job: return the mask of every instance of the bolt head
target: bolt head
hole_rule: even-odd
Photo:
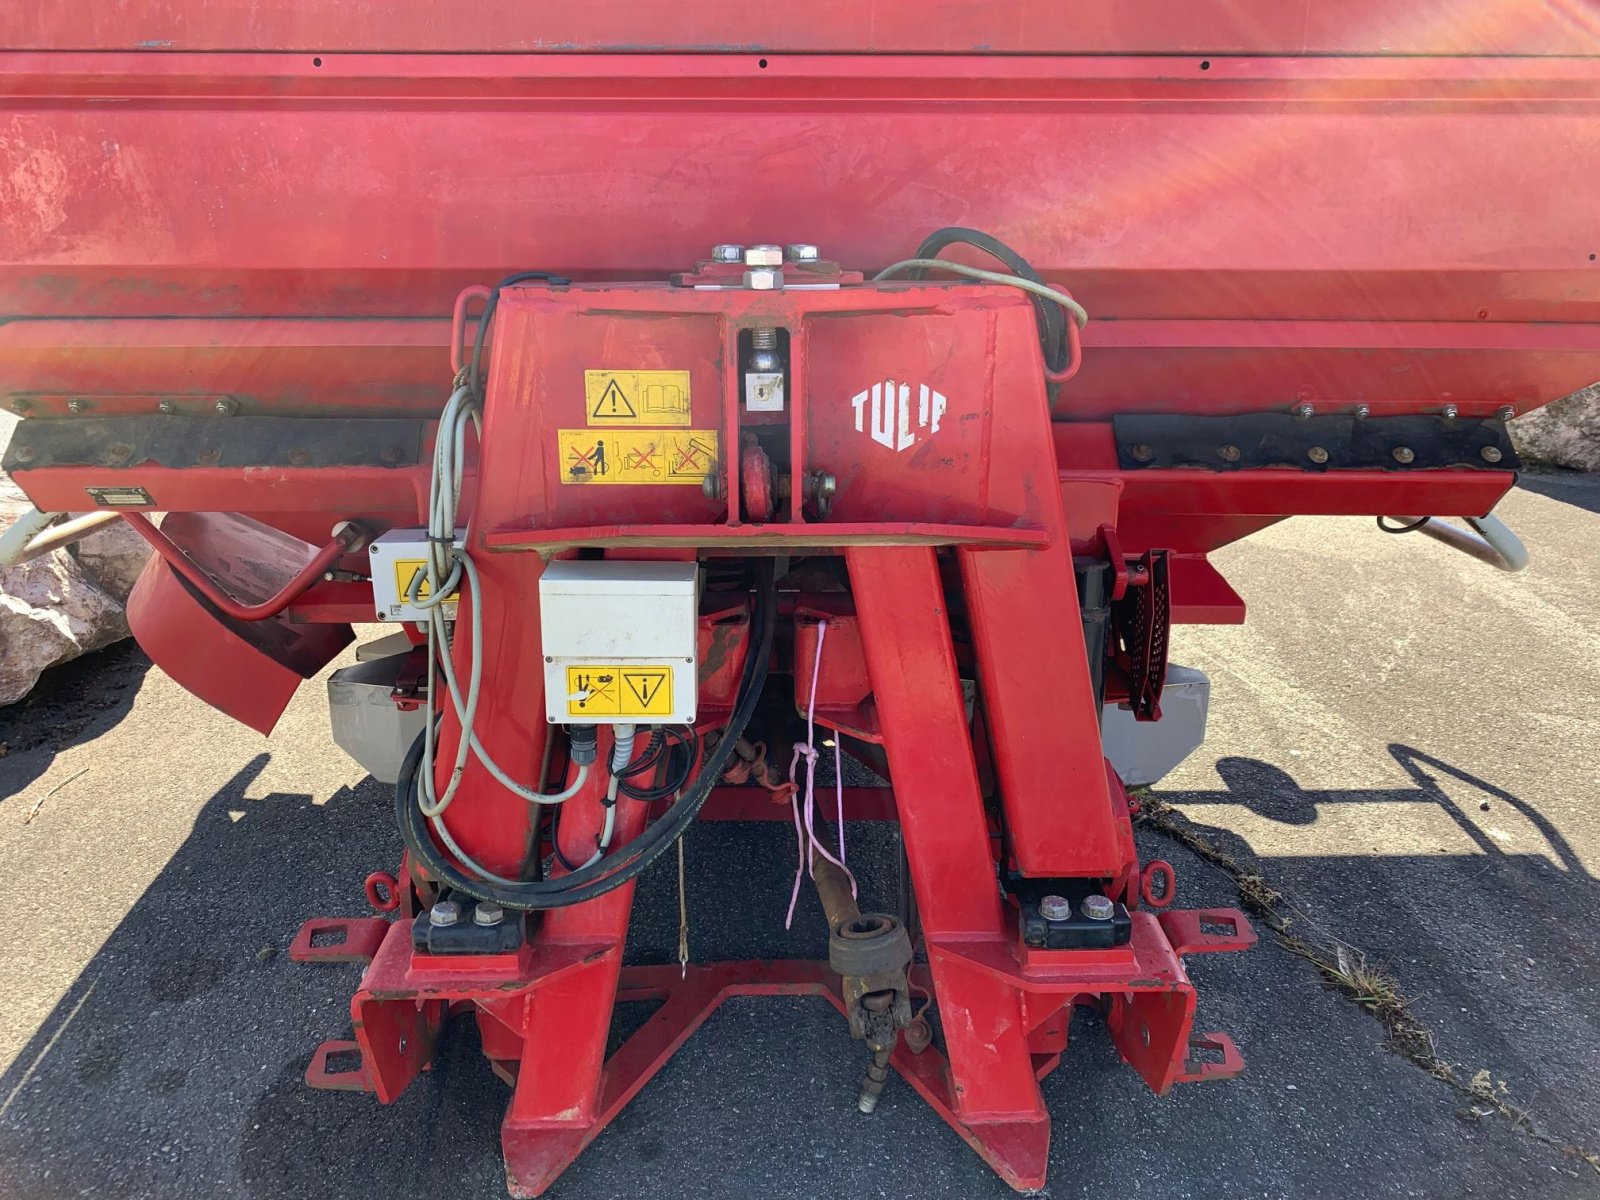
[[[1355,417],[1359,419],[1365,419],[1370,416],[1370,405],[1363,403],[1355,406],[1354,413]]]
[[[780,371],[782,367],[781,359],[775,351],[767,350],[756,350],[750,355],[747,366],[750,371],[760,373],[771,373]]]
[[[738,263],[743,260],[744,246],[737,244],[717,244],[712,249],[712,260],[721,263]]]
[[[776,267],[757,267],[745,270],[744,285],[751,290],[781,290],[783,286],[783,271]]]
[[[1070,918],[1072,914],[1072,906],[1070,901],[1064,897],[1052,894],[1044,896],[1039,902],[1039,913],[1045,920],[1065,920]]]
[[[814,478],[813,491],[814,496],[820,499],[830,499],[835,496],[837,489],[836,477],[830,472],[817,472]]]
[[[1129,452],[1132,458],[1140,462],[1148,462],[1152,460],[1154,456],[1154,451],[1149,445],[1141,443],[1131,447]]]
[[[1099,894],[1092,894],[1083,901],[1081,908],[1084,916],[1092,920],[1103,921],[1111,920],[1114,915],[1115,907],[1112,901],[1106,896]]]
[[[1458,415],[1458,406],[1454,404],[1446,404],[1441,411],[1444,418],[1448,420],[1454,420]]]
[[[726,498],[726,478],[720,470],[713,470],[704,477],[702,483],[702,491],[707,498],[713,500],[721,500]]]
[[[1394,448],[1393,457],[1397,462],[1404,464],[1408,464],[1414,461],[1415,455],[1411,449],[1404,446]]]
[[[35,447],[27,445],[15,447],[14,456],[16,461],[25,463],[33,461],[36,457],[37,453]]]
[[[1307,455],[1310,461],[1319,465],[1328,463],[1329,458],[1329,454],[1327,450],[1320,446],[1313,446],[1308,450]]]
[[[1496,446],[1485,446],[1480,451],[1480,455],[1486,462],[1497,463],[1501,461],[1503,456],[1501,451]]]
[[[480,901],[474,910],[473,921],[475,925],[483,927],[490,927],[499,925],[504,918],[504,910],[500,905],[487,901]]]
[[[164,414],[170,414],[174,412],[176,407],[172,401],[168,400],[162,400],[158,402],[158,412]]]
[[[760,244],[746,247],[744,251],[744,264],[753,267],[774,267],[781,266],[784,260],[784,252],[782,246],[771,244]]]
[[[1509,421],[1516,417],[1517,413],[1515,407],[1511,405],[1502,405],[1497,410],[1497,416],[1503,421]]]
[[[1230,462],[1236,462],[1241,458],[1241,453],[1238,446],[1231,444],[1224,444],[1218,448],[1218,455],[1223,461]]]
[[[67,407],[70,412],[77,413],[84,411],[87,406],[82,400],[77,399],[73,399],[68,402]]]
[[[791,244],[785,247],[785,255],[788,262],[814,262],[819,260],[820,256],[819,246],[810,244]]]
[[[429,925],[436,927],[449,927],[458,923],[461,917],[461,905],[455,900],[440,900],[433,905],[429,912]]]
[[[1294,412],[1295,416],[1301,419],[1310,419],[1315,413],[1315,406],[1307,402],[1302,402],[1295,407]]]
[[[234,414],[237,410],[237,403],[228,398],[219,398],[214,405],[214,410],[220,415],[228,416]]]

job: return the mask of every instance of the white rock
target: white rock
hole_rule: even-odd
[[[67,552],[58,551],[16,566],[0,568],[0,704],[11,704],[26,695],[44,670],[128,636],[128,627],[121,602],[94,583]]]
[[[152,553],[150,545],[126,523],[119,520],[94,532],[71,547],[70,551],[87,577],[120,602],[125,602],[135,582]]]
[[[27,694],[44,670],[129,636],[122,603],[147,554],[144,543],[120,522],[87,538],[74,551],[60,550],[14,567],[0,567],[0,705],[13,703]],[[8,527],[32,505],[13,482],[0,472],[0,530]],[[139,544],[131,547],[123,534]]]
[[[1600,384],[1596,384],[1513,420],[1508,428],[1519,456],[1527,463],[1551,465],[1582,471],[1600,471]]]

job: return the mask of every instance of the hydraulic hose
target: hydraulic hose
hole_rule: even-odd
[[[519,911],[534,911],[569,906],[602,896],[636,879],[687,830],[716,786],[756,708],[767,676],[777,616],[773,563],[763,559],[757,563],[754,626],[758,634],[746,657],[735,704],[721,741],[677,800],[656,823],[619,851],[558,878],[539,881],[511,882],[477,879],[465,873],[443,855],[431,837],[426,817],[418,803],[419,769],[423,755],[424,736],[420,734],[405,757],[396,786],[396,821],[409,854],[437,881],[477,898]]]

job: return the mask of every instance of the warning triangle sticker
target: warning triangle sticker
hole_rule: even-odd
[[[595,419],[628,419],[637,417],[637,412],[615,379],[612,378],[596,404],[591,416]]]
[[[638,698],[642,707],[648,711],[666,678],[666,671],[653,671],[651,672],[624,673],[624,678],[630,689]]]

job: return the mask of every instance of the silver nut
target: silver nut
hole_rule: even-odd
[[[1442,415],[1446,420],[1454,420],[1458,415],[1458,406],[1452,403],[1443,406]]]
[[[1392,453],[1395,460],[1400,463],[1404,464],[1408,464],[1414,461],[1415,455],[1411,449],[1405,446],[1401,446],[1394,449]]]
[[[1106,896],[1099,894],[1092,894],[1083,901],[1081,908],[1084,916],[1092,920],[1103,921],[1111,920],[1114,915],[1115,907],[1112,901]]]
[[[712,260],[721,263],[738,263],[743,260],[744,246],[737,244],[717,244],[712,249]]]
[[[782,246],[771,244],[762,244],[746,247],[744,251],[744,265],[755,267],[781,266],[784,260],[784,252]]]
[[[1304,402],[1297,405],[1294,410],[1295,416],[1301,419],[1310,419],[1315,413],[1315,407],[1310,403]]]
[[[751,269],[747,269],[744,274],[744,285],[751,290],[781,290],[783,286],[783,271],[775,267],[758,267]]]
[[[1355,417],[1359,419],[1365,419],[1370,416],[1370,405],[1363,403],[1355,406],[1354,411]]]
[[[1329,458],[1329,454],[1327,450],[1320,446],[1314,446],[1308,449],[1307,455],[1310,461],[1319,465],[1328,463]]]
[[[238,406],[236,402],[231,399],[225,397],[217,400],[214,405],[214,409],[219,415],[228,416],[232,415],[237,412]]]
[[[158,402],[158,412],[164,414],[171,414],[176,410],[176,406],[171,400],[162,400]]]
[[[1503,456],[1501,451],[1496,446],[1485,446],[1480,451],[1480,455],[1486,462],[1497,463],[1501,461]]]
[[[499,925],[504,918],[504,911],[500,905],[489,901],[480,901],[474,910],[473,919],[474,925],[488,927]]]
[[[1503,421],[1509,421],[1516,417],[1517,413],[1515,407],[1511,405],[1502,405],[1497,410],[1497,416]]]
[[[1045,895],[1039,902],[1039,913],[1044,919],[1053,921],[1070,919],[1072,913],[1072,904],[1067,898],[1057,895]]]
[[[429,910],[429,924],[434,927],[449,927],[458,923],[461,916],[461,908],[459,902],[452,900],[439,900]]]
[[[73,399],[68,402],[67,407],[70,412],[75,413],[83,412],[88,407],[85,401],[77,399]]]
[[[814,262],[819,260],[820,256],[819,246],[808,244],[791,244],[785,247],[785,255],[788,262]]]
[[[1231,444],[1224,444],[1218,448],[1218,455],[1223,461],[1230,462],[1238,462],[1241,456],[1241,452],[1238,446]]]
[[[1153,460],[1155,452],[1152,447],[1147,444],[1140,443],[1132,446],[1129,452],[1133,459],[1140,462],[1148,462]]]
[[[726,499],[726,478],[720,471],[714,470],[707,473],[702,482],[702,491],[707,498],[713,500]]]
[[[782,360],[776,352],[771,350],[757,350],[750,355],[747,365],[749,371],[757,373],[773,373],[782,370]]]

